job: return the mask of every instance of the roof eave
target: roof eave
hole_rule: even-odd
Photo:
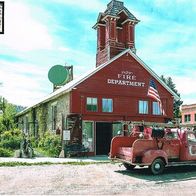
[[[139,20],[132,14],[134,18],[135,19],[130,18],[128,14],[125,9],[123,9],[119,11],[118,15],[122,13],[123,11],[124,13],[128,18],[129,19],[138,23],[139,22],[141,21]]]
[[[120,17],[108,14],[102,18],[102,21],[105,21],[107,17],[116,18],[114,19],[119,19]]]
[[[123,22],[121,24],[123,25],[128,22],[130,22],[134,24],[137,24],[138,22],[139,21],[135,20],[129,18],[127,19]]]
[[[66,90],[54,95],[55,96],[52,96],[41,101],[33,105],[28,107],[22,111],[17,114],[16,113],[16,117],[18,117],[24,114],[29,112],[31,110],[35,108],[36,108],[42,104],[46,103],[59,97],[60,96],[65,94],[71,91],[73,89],[71,88],[70,88]]]
[[[96,23],[92,28],[96,30],[98,27],[99,26],[107,26],[104,24],[100,23]]]

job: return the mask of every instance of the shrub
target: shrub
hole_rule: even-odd
[[[61,145],[62,147],[60,136],[49,132],[46,132],[44,136],[44,137],[41,138],[38,144],[38,147],[42,149],[44,151],[45,151],[48,156],[57,157],[59,156],[61,149]]]
[[[31,137],[30,140],[31,144],[33,148],[37,148],[38,146],[38,144],[39,140],[37,138],[33,137]]]
[[[8,157],[12,156],[12,152],[8,149],[5,149],[0,147],[0,157]]]
[[[0,139],[0,147],[3,148],[13,150],[18,149],[20,148],[20,144],[22,140],[22,135],[21,131],[17,130],[19,129],[14,129],[16,130],[5,131],[1,134]]]
[[[4,148],[9,149],[15,150],[20,148],[21,138],[15,137],[17,138],[12,137],[9,139],[3,140],[0,142],[0,146]]]

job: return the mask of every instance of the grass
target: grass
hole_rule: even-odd
[[[58,165],[56,164],[61,165],[77,165],[81,166],[95,164],[103,164],[110,163],[109,161],[107,162],[85,162],[81,161],[79,162],[67,162],[59,163],[43,162],[32,163],[22,162],[0,162],[0,167],[9,167],[24,166],[35,166],[50,165]]]

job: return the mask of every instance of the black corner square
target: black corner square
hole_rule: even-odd
[[[0,34],[4,34],[4,1],[0,1]]]

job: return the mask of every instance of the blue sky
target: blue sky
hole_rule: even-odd
[[[5,34],[0,36],[0,82],[4,83],[0,87],[0,95],[4,96],[9,102],[25,106],[29,106],[42,98],[52,92],[52,85],[47,78],[47,74],[49,70],[53,65],[60,64],[74,65],[74,76],[76,77],[95,67],[96,41],[96,31],[91,28],[95,24],[99,12],[105,11],[107,4],[110,0],[35,0],[5,0]],[[136,41],[137,55],[159,75],[163,75],[167,77],[171,76],[185,104],[196,103],[196,63],[196,0],[123,0],[125,6],[141,21],[136,28]]]

